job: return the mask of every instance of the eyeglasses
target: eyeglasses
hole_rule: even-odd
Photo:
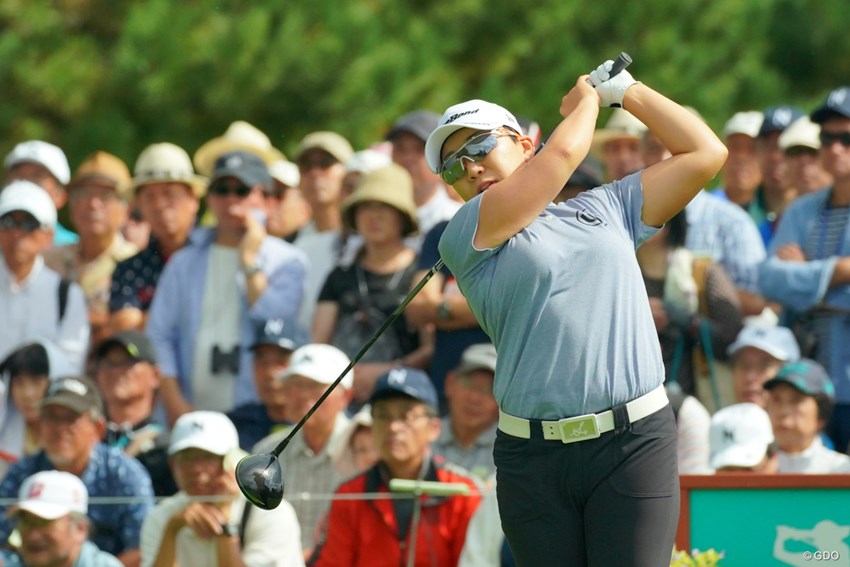
[[[253,188],[246,185],[238,185],[232,186],[222,183],[210,187],[209,192],[216,196],[223,197],[230,195],[235,195],[240,198],[245,198],[252,192]]]
[[[44,228],[42,224],[37,220],[29,215],[17,217],[17,218],[11,215],[7,215],[0,218],[0,230],[19,230],[25,233],[31,233],[37,230]]]
[[[832,133],[821,131],[819,137],[822,147],[826,148],[830,147],[834,143],[838,143],[844,147],[850,147],[850,132]]]
[[[439,176],[449,185],[453,184],[465,175],[466,169],[468,164],[480,162],[495,148],[499,137],[517,137],[514,133],[503,130],[495,130],[479,133],[472,136],[457,150],[445,158],[440,168]]]
[[[340,161],[328,153],[322,152],[297,160],[299,169],[302,173],[307,172],[315,168],[323,170],[327,169]]]

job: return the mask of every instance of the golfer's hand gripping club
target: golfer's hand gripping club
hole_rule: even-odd
[[[595,89],[600,97],[600,107],[622,107],[623,100],[626,90],[637,82],[626,69],[633,59],[627,54],[621,51],[616,60],[607,60],[590,73],[588,81]]]
[[[353,358],[348,365],[307,412],[289,431],[287,435],[270,453],[250,455],[240,460],[235,471],[237,483],[241,491],[250,502],[263,509],[269,510],[277,507],[283,498],[284,486],[282,470],[278,458],[294,436],[344,378],[354,367],[381,335],[393,324],[413,298],[444,265],[441,258],[408,294],[395,310]]]

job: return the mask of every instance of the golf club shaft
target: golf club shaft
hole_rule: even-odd
[[[352,370],[357,363],[384,332],[400,315],[413,298],[444,265],[441,257],[421,280],[408,294],[394,311],[377,330],[350,362],[338,377],[328,387],[316,402],[298,422],[290,430],[288,434],[271,452],[275,457],[279,456],[299,430],[344,378],[348,372]]]

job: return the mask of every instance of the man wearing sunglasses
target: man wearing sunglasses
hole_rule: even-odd
[[[252,355],[249,347],[254,343],[257,324],[268,319],[296,317],[301,308],[308,262],[304,254],[289,244],[265,233],[265,192],[271,189],[272,179],[262,158],[252,153],[238,151],[224,154],[217,160],[205,201],[219,223],[215,228],[197,230],[190,236],[189,243],[174,255],[163,271],[149,312],[147,332],[155,348],[163,376],[160,391],[170,424],[191,408],[227,412],[237,406],[258,400],[252,376]]]
[[[835,386],[835,410],[826,431],[838,451],[846,453],[850,439],[850,371],[850,324],[850,204],[850,87],[844,86],[831,91],[826,99],[810,116],[811,121],[820,125],[820,156],[824,169],[834,177],[832,186],[817,192],[801,196],[785,210],[770,247],[770,258],[760,267],[760,283],[765,297],[783,304],[785,323],[799,322],[803,316],[810,321],[807,334],[814,341],[814,348],[804,348],[803,356],[816,359],[825,367]],[[810,341],[800,341],[805,347]]]
[[[58,274],[45,266],[41,255],[52,243],[57,220],[56,210],[52,200],[46,191],[29,181],[17,180],[6,186],[0,194],[0,249],[2,256],[0,263],[0,313],[4,322],[0,327],[0,359],[4,359],[9,353],[26,342],[39,338],[49,340],[58,345],[74,368],[81,369],[89,338],[89,326],[85,300],[78,285],[61,280]]]

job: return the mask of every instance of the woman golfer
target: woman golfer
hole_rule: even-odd
[[[440,252],[482,326],[493,340],[499,354],[494,390],[501,410],[495,450],[498,499],[503,528],[519,566],[668,566],[680,510],[674,417],[663,388],[664,371],[656,332],[634,249],[681,209],[722,166],[728,152],[711,130],[690,112],[623,72],[609,78],[610,60],[580,79],[561,101],[562,120],[538,154],[509,111],[494,104],[475,99],[448,108],[425,144],[428,164],[467,201],[450,222],[440,242]],[[645,123],[671,151],[674,157],[555,206],[552,202],[588,151],[600,106],[622,106]]]

